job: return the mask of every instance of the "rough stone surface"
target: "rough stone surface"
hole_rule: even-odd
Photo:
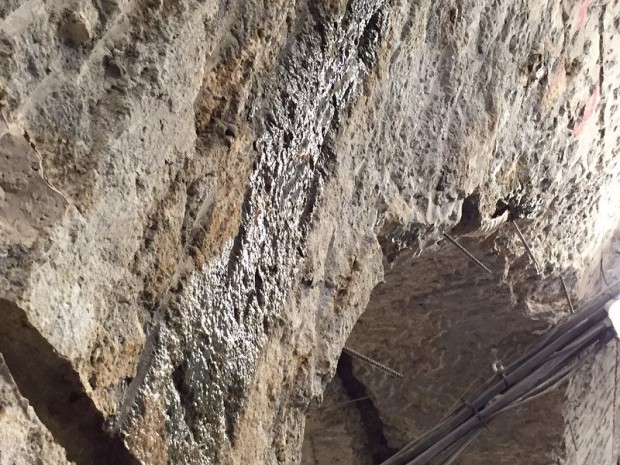
[[[126,464],[373,463],[433,424],[495,356],[510,358],[568,310],[558,280],[562,274],[579,301],[602,286],[601,268],[609,279],[619,270],[613,234],[620,222],[618,130],[620,7],[619,1],[407,1],[101,0],[8,0],[0,7],[0,348],[16,384],[50,432],[48,447],[61,446],[78,465],[97,462]],[[561,394],[498,423],[499,440],[482,436],[474,451],[488,463],[515,463],[511,450],[528,447],[522,463],[577,462],[600,453],[615,461],[614,420],[596,444],[588,419],[574,426],[584,445],[574,455],[567,440],[566,420],[572,412],[600,412],[596,391],[585,392],[585,380],[606,377],[612,364],[606,351]],[[401,384],[349,360],[341,360],[336,383],[327,390],[323,409],[363,391],[369,399],[331,408],[344,413],[336,419],[318,408],[347,338],[348,344],[407,373]],[[487,278],[440,237],[450,229],[496,273]],[[517,218],[543,267],[539,278],[506,219]],[[334,437],[343,445],[341,457],[329,448]],[[302,455],[305,415],[311,412]]]
[[[29,465],[33,464],[50,465],[57,465],[73,463],[67,461],[64,450],[54,442],[52,436],[38,418],[26,399],[22,397],[1,355],[0,358],[0,465]]]

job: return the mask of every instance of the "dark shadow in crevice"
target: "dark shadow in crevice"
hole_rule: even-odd
[[[0,299],[0,351],[22,396],[28,400],[38,417],[51,433],[57,443],[65,449],[68,460],[72,461],[79,465],[139,465],[137,459],[128,451],[120,437],[111,437],[103,429],[104,419],[84,390],[78,375],[69,361],[62,357],[52,346],[29,322],[23,310],[13,303],[4,299]]]
[[[461,215],[461,219],[458,225],[454,229],[454,233],[459,234],[470,232],[479,228],[481,224],[482,220],[480,209],[480,195],[476,192],[466,197],[463,201]]]
[[[353,369],[352,358],[347,354],[343,353],[339,360],[337,368],[337,375],[340,379],[349,399],[361,399],[354,403],[361,417],[362,422],[367,441],[368,447],[372,460],[373,464],[380,464],[397,452],[397,449],[390,448],[384,433],[384,426],[377,409],[370,398],[365,385],[354,376]]]

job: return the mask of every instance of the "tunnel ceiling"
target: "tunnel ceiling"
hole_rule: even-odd
[[[620,1],[518,1],[284,0],[4,0],[0,8],[0,463],[29,464],[375,464],[428,429],[491,373],[494,360],[508,363],[569,311],[560,277],[577,306],[620,275],[618,228],[620,224],[619,101]],[[615,389],[617,347],[611,344],[592,357],[563,388],[494,422],[460,459],[462,464],[616,464],[620,446]],[[404,374],[401,380],[341,353],[345,345]],[[484,272],[444,236],[453,237],[490,270]],[[513,224],[518,225],[536,260],[529,255]]]

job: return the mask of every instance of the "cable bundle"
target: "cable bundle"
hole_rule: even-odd
[[[620,283],[615,283],[540,339],[525,355],[504,369],[500,370],[475,393],[472,400],[453,410],[446,419],[420,438],[406,446],[381,465],[424,465],[431,462],[443,465],[450,465],[471,444],[482,428],[503,413],[537,398],[555,389],[570,376],[585,358],[613,339],[615,334],[604,305],[620,292]]]

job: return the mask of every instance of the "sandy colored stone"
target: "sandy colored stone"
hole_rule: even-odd
[[[127,462],[188,464],[297,463],[302,459],[305,414],[320,405],[345,342],[406,372],[412,387],[405,392],[356,363],[352,372],[369,392],[389,450],[433,424],[496,349],[503,357],[522,347],[567,311],[558,278],[564,276],[578,302],[599,288],[601,266],[611,277],[617,267],[612,238],[620,220],[618,145],[618,4],[574,1],[463,2],[353,1],[286,2],[162,0],[57,2],[11,0],[0,5],[0,305],[20,314],[1,343],[15,352],[21,331],[33,335],[35,353],[73,382],[70,394],[48,379],[50,397],[71,394],[88,401],[92,431],[106,432]],[[545,408],[545,422],[526,409],[515,420],[524,434],[510,435],[515,426],[506,422],[499,432],[512,449],[542,437],[525,464],[566,457],[566,402],[558,395]],[[368,459],[362,413],[348,412],[352,425],[330,423],[354,450],[343,451],[343,462]],[[439,239],[446,230],[461,238],[496,272],[492,278],[480,277],[475,267]],[[543,278],[536,278],[529,258],[504,217],[518,220],[542,266]],[[490,463],[505,463],[511,456],[487,438],[478,449]],[[314,414],[309,430],[321,428],[321,412]],[[331,451],[316,450],[312,456],[336,460]],[[329,388],[326,401],[344,392]]]

